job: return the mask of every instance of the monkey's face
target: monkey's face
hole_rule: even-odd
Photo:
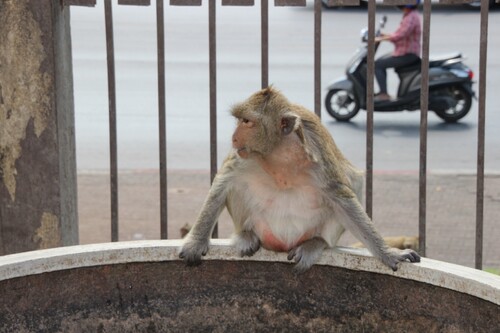
[[[290,106],[285,97],[271,88],[266,88],[254,94],[244,102],[233,106],[231,113],[237,120],[237,126],[232,138],[233,147],[241,158],[247,158],[252,155],[266,156],[272,152],[281,142],[283,137],[294,131],[297,124],[297,117],[286,113]]]
[[[295,117],[284,117],[278,120],[272,119],[267,123],[262,118],[252,119],[243,117],[237,119],[237,126],[232,137],[232,143],[233,147],[237,152],[240,157],[246,159],[252,154],[264,157],[273,152],[282,142],[284,137],[294,132],[294,127],[299,120]]]
[[[249,155],[253,148],[249,144],[252,140],[255,134],[256,130],[256,125],[255,121],[250,120],[246,118],[239,118],[237,122],[237,126],[233,134],[232,139],[232,143],[233,147],[237,152],[240,157],[246,159]]]

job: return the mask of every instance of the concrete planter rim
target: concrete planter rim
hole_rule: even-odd
[[[178,249],[182,244],[182,240],[149,240],[147,241],[133,241],[72,246],[19,253],[0,257],[0,281],[50,272],[105,265],[110,265],[140,262],[155,262],[178,261]],[[328,266],[345,268],[350,270],[371,272],[429,284],[467,294],[500,305],[500,277],[493,274],[463,266],[425,258],[419,264],[402,263],[396,273],[392,271],[363,249],[339,248],[325,251],[318,264]],[[251,258],[240,258],[227,239],[213,239],[205,261],[218,260],[274,262],[289,262],[286,257],[286,253],[276,253],[264,250],[259,251]]]

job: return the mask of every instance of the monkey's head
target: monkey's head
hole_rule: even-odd
[[[237,120],[237,126],[232,138],[233,147],[237,150],[239,157],[246,158],[251,154],[257,154],[265,156],[271,152],[282,141],[284,137],[294,132],[299,132],[301,124],[300,118],[291,111],[290,104],[286,97],[277,90],[272,87],[268,87],[259,91],[251,96],[245,101],[232,107],[232,114]]]

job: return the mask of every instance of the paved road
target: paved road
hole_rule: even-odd
[[[208,20],[206,7],[166,7],[168,168],[177,169],[209,169],[208,92]],[[117,86],[119,167],[123,169],[149,169],[158,167],[155,7],[114,6]],[[99,6],[95,8],[72,8],[72,21],[76,111],[78,168],[82,170],[108,169],[107,93],[103,9]],[[228,113],[229,107],[260,87],[260,7],[218,7],[217,14],[219,148],[221,160],[229,148],[229,139],[234,123]],[[313,10],[311,6],[304,8],[270,7],[270,80],[292,100],[311,108],[313,104]],[[419,128],[419,113],[405,113],[375,114],[375,170],[418,170]],[[429,117],[429,148],[428,169],[433,170],[476,170],[477,102],[470,114],[458,124],[444,124],[432,113]],[[322,86],[342,75],[345,64],[358,46],[360,29],[367,25],[366,8],[344,8],[323,11]],[[478,72],[480,13],[460,7],[442,7],[434,7],[431,23],[431,55],[461,50],[469,57],[466,63]],[[490,13],[487,87],[486,169],[500,170],[500,100],[495,97],[495,92],[500,91],[500,44],[496,34],[500,29],[500,7]],[[324,111],[323,120],[347,156],[362,168],[365,162],[365,114],[361,113],[348,124],[335,123]],[[386,31],[392,31],[397,27],[401,13],[391,7],[378,7],[377,15],[387,15],[389,19]],[[395,90],[396,76],[391,76],[390,89]],[[379,53],[391,51],[390,44],[385,44]]]

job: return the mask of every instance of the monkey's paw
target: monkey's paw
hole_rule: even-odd
[[[403,250],[394,248],[390,248],[386,256],[381,260],[394,271],[397,271],[399,262],[407,261],[412,262],[420,262],[421,257],[417,252],[411,249],[405,249]]]
[[[314,264],[318,261],[321,256],[324,249],[328,246],[326,242],[321,238],[317,237],[306,241],[300,245],[292,249],[288,253],[288,260],[294,260],[296,264],[295,269],[299,272],[303,272],[307,270]]]
[[[254,232],[249,230],[245,230],[235,235],[233,242],[236,249],[241,257],[248,256],[253,256],[260,248],[260,240]]]
[[[201,261],[201,257],[206,255],[208,251],[209,245],[209,241],[202,241],[190,239],[185,242],[180,251],[179,256],[182,259],[190,266],[200,265]]]

